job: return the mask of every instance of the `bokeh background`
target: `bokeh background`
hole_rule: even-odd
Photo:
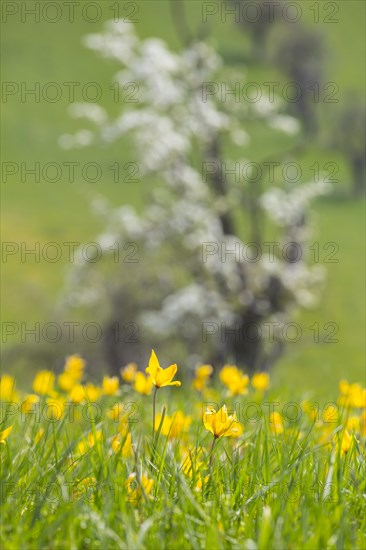
[[[123,15],[136,7],[135,33],[142,39],[157,37],[163,39],[174,52],[181,52],[187,29],[211,45],[223,60],[222,71],[232,70],[246,82],[279,82],[281,86],[303,76],[303,69],[311,59],[309,78],[324,83],[336,83],[336,103],[313,102],[301,121],[301,112],[289,112],[300,121],[300,130],[295,136],[269,127],[260,118],[248,117],[241,125],[250,138],[245,144],[231,147],[224,143],[225,153],[228,159],[244,157],[252,161],[283,159],[283,151],[290,151],[287,160],[297,162],[303,169],[302,183],[315,177],[311,166],[332,163],[338,168],[331,192],[315,201],[311,206],[312,243],[319,241],[322,261],[325,243],[337,243],[337,263],[326,263],[327,279],[316,307],[296,311],[293,318],[303,329],[304,336],[296,343],[288,344],[272,369],[273,380],[289,388],[301,387],[315,395],[332,395],[340,378],[363,382],[365,318],[364,281],[364,208],[363,185],[364,167],[359,158],[364,146],[363,123],[365,80],[364,76],[365,46],[364,36],[365,4],[360,0],[328,2],[296,2],[302,9],[301,19],[296,27],[280,20],[263,29],[223,15],[223,2],[210,2],[216,12],[203,22],[203,1],[171,2],[166,1],[100,2],[101,14],[94,23],[82,16],[77,8],[72,23],[64,11],[59,21],[52,23],[41,16],[39,21],[20,12],[7,14],[2,32],[3,115],[2,238],[5,243],[26,243],[30,250],[36,243],[93,242],[103,230],[103,220],[94,213],[92,203],[105,197],[112,205],[132,205],[141,213],[150,202],[152,189],[159,184],[159,175],[142,177],[137,183],[114,182],[110,165],[136,161],[135,150],[127,136],[108,145],[96,143],[84,148],[65,149],[60,146],[60,136],[73,133],[83,127],[80,120],[69,117],[70,100],[65,92],[57,102],[37,101],[30,95],[23,98],[15,89],[56,82],[99,83],[104,91],[100,103],[113,119],[125,106],[113,101],[113,93],[108,89],[121,65],[115,60],[105,59],[83,45],[82,38],[88,34],[101,32],[105,21],[111,19],[113,6],[119,6]],[[12,323],[20,330],[15,334],[3,333],[3,369],[17,376],[19,385],[27,388],[35,371],[43,367],[56,369],[62,366],[66,353],[81,352],[86,356],[95,376],[111,367],[105,350],[77,339],[73,342],[35,342],[31,334],[22,339],[22,330],[40,323],[81,320],[105,323],[107,318],[86,311],[59,313],[70,264],[66,254],[55,263],[27,256],[23,262],[20,254],[3,256],[2,277],[2,323]],[[101,182],[87,183],[77,168],[75,182],[71,184],[66,176],[54,183],[21,176],[21,163],[30,168],[35,164],[78,162],[80,166],[92,161],[104,167]],[[333,323],[339,328],[336,343],[315,342],[310,328]],[[184,356],[184,335],[180,346],[163,352],[163,359],[170,361]],[[249,240],[246,213],[239,214],[238,221],[240,237]],[[4,172],[4,163],[15,163],[20,171],[13,175]],[[141,342],[141,356],[147,356],[153,344]],[[161,272],[167,265],[167,258],[161,257]],[[143,305],[145,289],[136,297]],[[310,5],[318,5],[319,13],[310,9]],[[80,92],[76,91],[77,101],[83,101]],[[218,82],[226,77],[218,71]],[[183,368],[194,366],[183,360]],[[129,282],[121,279],[121,287]]]

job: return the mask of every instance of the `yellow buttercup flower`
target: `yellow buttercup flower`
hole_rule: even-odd
[[[161,428],[161,434],[165,436],[169,436],[170,439],[178,438],[183,433],[187,431],[190,425],[192,420],[190,416],[185,416],[183,412],[179,411],[171,417],[165,415],[163,421]],[[157,414],[155,421],[155,430],[157,431],[160,425],[162,414]]]
[[[158,388],[169,386],[181,386],[181,381],[172,381],[177,371],[177,365],[173,364],[165,369],[161,368],[157,357],[153,349],[150,358],[148,367],[146,368],[146,372],[150,375],[154,385]]]
[[[268,373],[263,372],[261,373],[257,373],[253,375],[251,383],[252,383],[253,388],[257,390],[258,391],[264,391],[268,389],[270,382],[270,378]]]
[[[52,391],[54,386],[55,376],[53,372],[46,370],[42,370],[37,373],[33,382],[33,389],[37,394],[44,395],[50,394]]]
[[[150,395],[152,390],[153,385],[153,381],[151,377],[146,377],[143,373],[139,372],[137,372],[134,381],[134,389],[139,393],[145,395]]]
[[[133,383],[135,379],[135,378],[138,368],[137,364],[133,362],[128,364],[123,368],[120,371],[121,376],[123,380],[127,383]]]
[[[119,381],[117,376],[109,377],[104,375],[102,384],[103,394],[111,396],[115,395],[118,391],[119,385]]]
[[[226,436],[238,437],[242,433],[243,429],[242,425],[237,421],[236,413],[230,414],[228,413],[226,405],[223,405],[221,409],[216,412],[214,408],[208,406],[203,420],[205,429],[213,434],[215,438]]]
[[[11,432],[13,428],[13,426],[9,426],[9,427],[0,432],[0,444],[6,444],[6,440],[9,435]]]
[[[20,399],[15,389],[16,385],[15,380],[12,376],[5,374],[0,378],[0,400],[5,401],[12,402],[16,402]]]

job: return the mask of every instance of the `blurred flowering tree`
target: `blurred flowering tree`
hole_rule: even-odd
[[[292,316],[296,307],[312,305],[323,274],[318,267],[308,267],[303,245],[308,237],[308,207],[310,200],[327,190],[323,183],[294,186],[290,189],[272,188],[260,196],[252,192],[253,184],[228,178],[223,167],[222,148],[231,142],[243,146],[249,138],[241,126],[246,117],[261,117],[264,122],[293,132],[297,122],[276,112],[273,105],[263,99],[256,104],[217,102],[213,94],[207,93],[221,68],[221,60],[207,43],[194,42],[179,53],[172,53],[163,41],[155,38],[139,40],[131,23],[108,23],[104,33],[86,36],[85,45],[106,57],[117,60],[124,68],[114,76],[122,88],[135,82],[139,101],[126,106],[116,119],[110,120],[100,105],[73,105],[72,114],[89,119],[95,126],[94,131],[83,130],[74,135],[63,135],[60,143],[67,147],[82,146],[92,143],[110,144],[123,137],[131,140],[137,153],[140,176],[158,182],[153,188],[150,201],[140,216],[131,206],[111,206],[105,201],[98,201],[98,211],[105,221],[105,231],[96,239],[103,251],[103,260],[95,263],[86,262],[81,255],[69,274],[66,291],[66,303],[88,306],[106,321],[105,348],[110,366],[115,370],[128,361],[142,358],[152,344],[164,352],[174,346],[176,356],[218,363],[231,360],[252,370],[269,368],[283,349],[282,328]],[[287,244],[287,255],[261,248],[261,219],[264,214],[279,229],[278,244]],[[117,327],[131,322],[135,338],[122,344],[116,333]],[[130,243],[133,262],[115,262],[116,242],[121,249]],[[245,217],[251,224],[249,247],[239,229]]]

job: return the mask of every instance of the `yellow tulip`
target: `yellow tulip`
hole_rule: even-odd
[[[47,401],[48,408],[47,409],[46,415],[48,419],[59,420],[63,417],[64,412],[65,408],[65,400],[60,395],[59,397],[53,398],[48,398]]]
[[[33,382],[33,389],[37,394],[44,395],[50,394],[52,391],[54,386],[55,376],[53,372],[46,370],[42,370],[37,373]]]
[[[11,432],[13,428],[13,426],[10,426],[4,430],[0,432],[0,444],[6,444],[6,440],[9,435]]]
[[[271,432],[276,434],[280,434],[284,432],[284,429],[283,420],[279,412],[275,411],[270,415],[269,424]]]
[[[72,389],[69,395],[70,399],[75,403],[80,403],[85,400],[85,393],[84,388],[85,387],[80,384],[76,384]]]
[[[76,381],[80,381],[83,375],[83,373],[86,363],[86,361],[78,355],[74,353],[74,355],[67,357],[64,368],[64,372],[68,374],[72,378]]]
[[[33,412],[32,407],[34,405],[39,402],[39,396],[35,394],[29,394],[22,403],[21,406],[21,412],[25,414],[29,414],[29,413]]]
[[[145,395],[150,395],[152,390],[153,385],[153,381],[151,377],[145,377],[144,373],[138,372],[137,372],[135,377],[134,384],[134,389],[139,393]]]
[[[201,365],[196,368],[195,373],[195,378],[193,381],[193,388],[197,390],[198,391],[202,391],[206,388],[206,384],[213,371],[213,367],[212,366],[207,364],[208,365]]]
[[[133,455],[132,440],[131,434],[129,431],[126,436],[120,433],[113,438],[112,443],[112,448],[115,453],[119,454],[124,457],[129,457]]]
[[[138,483],[136,473],[131,473],[128,478],[125,484],[127,491],[127,502],[137,503],[141,499],[142,495],[149,496],[152,490],[154,484],[154,480],[149,479],[144,473]]]
[[[191,416],[185,416],[180,410],[176,414],[171,417],[165,415],[162,425],[161,430],[161,434],[165,436],[169,436],[170,439],[178,438],[183,433],[187,431],[191,423]],[[162,414],[157,414],[155,421],[155,430],[157,431],[160,425]]]
[[[118,391],[119,385],[119,381],[117,376],[110,377],[106,376],[104,376],[102,384],[103,393],[106,395],[112,396],[116,394]]]
[[[238,370],[237,366],[233,365],[225,365],[221,370],[219,376],[220,380],[225,386],[229,386],[228,385],[232,379],[232,378],[236,376],[238,372]]]
[[[75,378],[72,377],[69,373],[65,372],[62,372],[58,377],[57,381],[58,385],[62,390],[66,392],[70,392],[77,382]]]
[[[177,371],[177,365],[173,364],[166,368],[167,369],[162,369],[160,365],[157,357],[153,349],[150,358],[148,367],[146,368],[146,372],[150,375],[154,385],[158,388],[169,386],[181,386],[181,381],[172,381]]]
[[[353,436],[349,433],[347,429],[345,429],[341,437],[340,442],[340,446],[341,454],[342,456],[348,452],[351,446],[353,440]]]
[[[217,412],[211,406],[207,409],[203,420],[205,429],[213,434],[216,439],[223,436],[229,436],[238,437],[243,431],[242,425],[238,422],[235,412],[231,415],[228,413],[226,405],[223,405],[221,409]]]
[[[231,395],[242,395],[248,393],[247,387],[249,383],[249,379],[248,376],[235,366],[231,365],[227,365],[223,367],[220,373],[220,379],[224,385],[228,388]]]
[[[137,371],[138,368],[136,363],[130,363],[120,370],[120,373],[122,378],[126,383],[130,383],[134,382]]]
[[[270,378],[268,373],[262,372],[264,373],[257,373],[253,375],[252,380],[252,384],[253,388],[259,391],[264,391],[268,389],[270,382]]]
[[[14,379],[11,375],[4,374],[0,379],[0,400],[10,402],[18,401],[19,397],[15,389],[16,384]]]
[[[34,439],[34,443],[36,444],[40,441],[43,436],[45,432],[46,431],[42,428],[40,428],[35,435]]]
[[[84,386],[83,385],[84,392],[85,398],[86,396],[87,401],[92,402],[90,403],[94,402],[100,397],[101,393],[101,389],[98,387],[90,383],[89,383]]]

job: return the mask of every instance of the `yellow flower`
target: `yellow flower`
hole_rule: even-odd
[[[238,370],[237,366],[233,365],[225,365],[221,370],[219,376],[222,383],[226,386],[228,386],[229,385],[232,378],[233,377],[237,375]]]
[[[171,417],[165,415],[162,425],[161,430],[161,434],[165,436],[169,436],[170,439],[176,438],[181,436],[181,434],[187,431],[191,423],[191,416],[185,416],[183,412],[179,411]],[[160,425],[162,414],[157,414],[155,421],[155,430],[157,431]]]
[[[284,428],[283,421],[282,417],[279,412],[275,411],[270,414],[269,423],[270,429],[272,433],[280,434],[284,432]]]
[[[40,441],[43,436],[45,432],[46,431],[42,428],[40,428],[35,435],[34,439],[34,443],[36,444]]]
[[[252,380],[252,384],[253,388],[259,391],[264,391],[268,389],[270,381],[270,378],[268,373],[262,372],[264,373],[257,373],[253,375]]]
[[[312,422],[316,422],[318,419],[319,415],[319,411],[317,407],[310,402],[306,400],[301,403],[303,411],[309,416],[309,417]]]
[[[129,431],[125,436],[121,432],[115,436],[112,441],[112,448],[115,453],[119,454],[124,457],[130,457],[133,455],[132,440],[131,434]]]
[[[146,369],[146,373],[150,374],[152,380],[154,385],[158,388],[169,386],[181,386],[181,381],[172,381],[177,371],[177,365],[173,364],[166,368],[167,369],[162,369],[160,365],[157,357],[153,349],[150,358],[149,365]]]
[[[92,447],[95,445],[97,441],[101,441],[103,437],[103,433],[101,430],[97,430],[95,433],[91,432],[87,435],[87,440],[90,447]]]
[[[98,387],[90,383],[89,383],[84,386],[83,386],[85,398],[90,402],[94,402],[100,397],[101,393],[101,389]]]
[[[70,392],[77,382],[69,373],[65,372],[62,372],[58,377],[57,381],[60,388],[61,389],[66,392]]]
[[[47,410],[45,414],[48,419],[59,420],[63,417],[65,406],[65,401],[63,397],[59,396],[60,397],[52,398],[48,398],[47,401],[47,406],[48,404]]]
[[[366,389],[359,384],[358,383],[350,384],[345,380],[341,380],[339,384],[341,395],[338,400],[339,404],[347,408],[351,407],[356,408],[366,408]]]
[[[103,434],[101,430],[97,430],[94,436],[94,432],[90,432],[87,436],[86,441],[85,439],[79,442],[76,447],[76,453],[80,455],[81,455],[85,454],[88,450],[94,447],[97,441],[101,441],[103,437]]]
[[[5,401],[11,402],[18,401],[19,397],[15,389],[16,384],[15,380],[12,376],[5,374],[0,378],[0,400]]]
[[[245,374],[235,366],[227,365],[223,367],[220,373],[220,379],[224,385],[228,388],[231,395],[242,395],[248,393],[247,387],[249,383],[249,377]]]
[[[13,428],[13,426],[9,426],[9,427],[0,432],[0,444],[6,444],[6,440],[9,435],[11,432]]]
[[[236,437],[240,436],[243,431],[243,426],[238,422],[235,412],[231,415],[228,413],[226,405],[223,405],[221,409],[217,412],[212,407],[208,407],[203,420],[205,429],[213,434],[216,439],[222,436],[231,436]]]
[[[64,372],[68,374],[71,378],[75,380],[75,382],[79,382],[81,380],[86,363],[84,359],[77,354],[67,357],[64,367]]]
[[[119,385],[119,381],[117,376],[110,377],[106,376],[104,376],[102,384],[103,392],[106,395],[112,396],[116,394],[118,391]]]
[[[342,456],[348,452],[351,446],[353,440],[353,436],[345,429],[343,433],[340,437],[340,442],[338,439],[337,443],[340,444],[340,448],[341,454]]]
[[[33,412],[32,407],[35,404],[39,402],[39,396],[35,394],[29,394],[22,403],[21,406],[21,412],[27,414]]]
[[[201,448],[199,448],[196,453],[196,449],[191,449],[187,451],[184,456],[182,465],[182,469],[185,475],[192,477],[194,472],[199,471],[204,466],[204,462],[201,460],[203,452]],[[195,460],[193,459],[195,454]]]
[[[121,368],[120,373],[122,378],[126,383],[130,383],[134,382],[137,371],[138,368],[136,363],[129,363],[123,368]]]
[[[54,386],[55,376],[53,372],[46,370],[42,370],[37,373],[33,382],[33,389],[37,394],[44,395],[50,394],[52,391]]]
[[[75,403],[80,403],[85,400],[85,393],[84,388],[85,387],[80,384],[76,384],[72,389],[70,393],[69,394],[70,399]]]
[[[125,416],[124,409],[124,405],[123,403],[119,403],[117,402],[109,409],[106,412],[107,417],[111,419],[115,422],[116,422],[120,421],[121,417]]]
[[[125,484],[127,491],[127,501],[137,503],[141,498],[143,494],[149,496],[152,490],[154,484],[153,480],[148,478],[144,473],[141,478],[138,482],[136,473],[131,473],[128,478]]]
[[[348,418],[346,429],[350,432],[355,432],[360,433],[361,431],[361,418],[357,416],[353,415]]]
[[[205,364],[206,365],[201,365],[196,368],[195,373],[195,378],[193,381],[193,388],[197,390],[198,391],[202,391],[205,389],[207,381],[211,375],[213,371],[213,367],[211,365]]]
[[[137,371],[134,382],[134,390],[141,394],[147,395],[151,394],[152,389],[153,385],[153,381],[151,377],[145,377],[144,373],[138,372]]]

